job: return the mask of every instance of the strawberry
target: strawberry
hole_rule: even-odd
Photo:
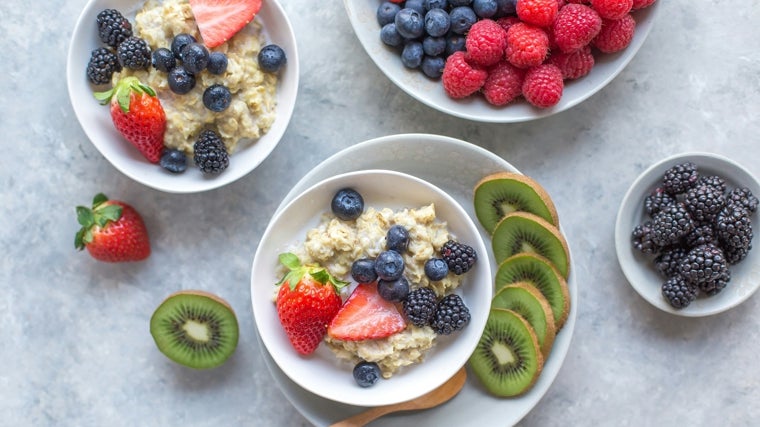
[[[276,301],[276,307],[280,321],[291,343],[298,353],[308,355],[315,351],[325,335],[328,325],[340,308],[342,300],[337,292],[348,283],[340,281],[331,275],[322,267],[311,265],[302,265],[296,255],[289,253],[279,255],[280,262],[290,271],[277,283],[280,287]]]
[[[92,208],[81,206],[76,207],[78,221],[83,227],[76,233],[75,242],[75,247],[79,250],[86,248],[92,257],[98,260],[108,262],[117,262],[138,261],[146,259],[150,254],[151,250],[147,230],[139,213],[132,207],[126,203],[115,200],[109,200],[104,194],[100,193],[94,197]]]
[[[164,146],[163,142],[166,125],[166,116],[162,106],[154,91],[151,87],[140,82],[136,77],[131,76],[122,79],[110,90],[103,92],[97,92],[93,95],[104,105],[110,102],[111,117],[116,129],[152,163],[158,163]]]
[[[221,45],[232,37],[253,19],[260,9],[262,4],[262,0],[188,0],[204,43],[209,49]]]
[[[387,337],[403,330],[406,326],[406,322],[403,316],[392,302],[385,300],[378,294],[376,283],[358,285],[332,320],[327,331],[328,335],[332,338],[345,341],[355,341],[371,339],[379,339]]]

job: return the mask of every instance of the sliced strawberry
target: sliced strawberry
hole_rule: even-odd
[[[352,293],[335,316],[329,326],[327,332],[329,336],[335,339],[347,341],[355,341],[371,339],[381,339],[402,331],[406,326],[406,321],[393,303],[384,299],[378,294],[376,284],[359,284]]]
[[[220,45],[232,37],[253,19],[260,9],[262,4],[262,0],[188,0],[204,43],[207,47],[212,48]]]

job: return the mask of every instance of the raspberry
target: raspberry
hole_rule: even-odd
[[[633,4],[633,0],[591,0],[591,5],[603,19],[617,20],[622,18],[631,11]]]
[[[465,52],[461,51],[457,51],[448,57],[443,70],[442,81],[445,90],[448,95],[453,98],[464,98],[478,91],[483,85],[487,77],[488,73],[484,70],[474,67],[465,61]]]
[[[467,60],[474,64],[487,67],[498,63],[502,58],[507,45],[507,33],[499,24],[492,20],[488,19],[484,19],[475,23],[471,28],[466,37],[465,43],[467,54]]]
[[[603,19],[601,30],[591,43],[603,53],[612,53],[620,51],[627,47],[630,43],[633,37],[636,23],[631,15],[627,14],[623,18],[616,20]]]
[[[557,66],[562,72],[564,78],[570,80],[579,78],[588,74],[594,65],[595,61],[593,55],[589,46],[585,46],[579,50],[568,53],[561,52],[554,54],[549,58],[549,62]]]
[[[592,40],[600,31],[602,24],[602,20],[597,12],[590,7],[578,4],[569,4],[560,10],[553,26],[553,33],[555,42],[562,52],[571,52],[579,49],[589,44]]]
[[[518,23],[511,26],[507,34],[507,39],[506,58],[513,65],[519,68],[528,68],[539,65],[543,63],[548,53],[549,45],[549,38],[545,31],[537,27],[523,23]]]
[[[540,108],[547,108],[556,105],[560,99],[564,88],[562,74],[561,70],[555,65],[546,63],[530,69],[526,74],[524,79],[522,91],[525,98],[530,104]]]
[[[632,9],[632,10],[636,10],[640,9],[645,8],[651,5],[656,1],[654,0],[633,0]]]
[[[537,26],[542,27],[550,26],[554,21],[558,13],[559,5],[557,0],[517,0],[516,11],[518,16],[523,22]]]
[[[521,22],[519,18],[515,16],[507,16],[499,18],[495,21],[506,31],[508,31],[511,26],[517,23]]]
[[[483,93],[486,99],[490,104],[498,106],[505,105],[512,101],[521,95],[524,76],[524,71],[515,67],[505,60],[492,69],[489,74],[483,87]]]

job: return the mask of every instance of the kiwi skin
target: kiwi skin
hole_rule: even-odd
[[[553,311],[543,294],[529,282],[517,282],[503,287],[493,298],[492,307],[510,309],[520,315],[530,324],[537,336],[542,353],[545,358],[549,357],[556,335],[557,329],[555,325]]]
[[[235,351],[239,336],[239,328],[237,318],[234,311],[227,301],[209,292],[198,290],[183,290],[172,294],[165,298],[152,315],[150,322],[150,331],[159,350],[170,359],[182,365],[196,369],[207,369],[216,367],[224,363]],[[175,310],[178,304],[183,307],[195,305],[218,317],[217,334],[220,345],[210,348],[204,348],[204,342],[194,341],[199,348],[190,348],[186,344],[177,341],[177,337],[186,335],[177,331],[178,324],[173,316],[178,314]],[[206,328],[211,328],[206,322],[200,321]]]

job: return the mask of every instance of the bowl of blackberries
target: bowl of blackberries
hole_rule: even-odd
[[[624,274],[635,290],[650,303],[667,312],[689,317],[705,316],[722,312],[739,304],[751,296],[760,284],[760,251],[753,249],[754,232],[758,227],[758,197],[760,184],[750,171],[731,159],[713,153],[686,153],[669,157],[651,166],[638,177],[625,195],[617,216],[615,235],[617,256]]]

